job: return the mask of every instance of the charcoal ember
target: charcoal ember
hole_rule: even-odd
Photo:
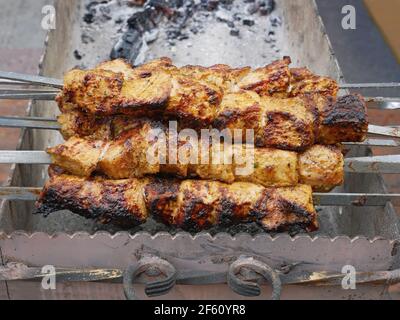
[[[242,21],[243,25],[249,26],[253,26],[255,23],[255,21],[253,19],[249,18],[244,18]]]

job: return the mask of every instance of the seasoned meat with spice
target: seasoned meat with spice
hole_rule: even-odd
[[[150,216],[168,225],[195,232],[207,229],[216,225],[227,226],[240,223],[256,222],[267,231],[281,231],[293,228],[301,228],[307,231],[312,231],[318,229],[317,215],[312,202],[312,192],[311,187],[305,185],[283,188],[265,188],[259,185],[242,182],[229,184],[213,181],[192,180],[140,179],[110,180],[99,178],[86,179],[64,174],[54,174],[45,185],[36,204],[36,212],[47,215],[57,210],[69,210],[75,213],[102,223],[111,223],[127,228],[143,223]]]

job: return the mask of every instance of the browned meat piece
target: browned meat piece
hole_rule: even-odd
[[[211,108],[218,106],[224,92],[231,92],[239,89],[252,90],[263,96],[279,94],[285,96],[290,85],[289,57],[253,71],[249,68],[233,69],[225,65],[217,65],[206,68],[198,66],[187,66],[179,69],[173,66],[169,58],[161,58],[134,68],[121,59],[104,62],[89,70],[81,70],[75,69],[66,73],[64,77],[64,88],[57,98],[60,109],[66,111],[73,107],[84,110],[93,114],[111,115],[120,113],[141,116],[147,111],[153,112],[165,109],[178,115],[186,116],[188,106],[193,112],[192,119],[201,115],[196,112],[205,106],[211,113]]]
[[[182,137],[179,141],[176,151],[168,141],[168,133],[160,123],[154,122],[137,120],[136,125],[121,134],[117,139],[105,142],[74,137],[70,139],[65,143],[47,150],[52,157],[53,163],[70,173],[86,177],[97,171],[113,179],[140,177],[151,174],[166,173],[182,178],[191,177],[227,182],[242,181],[256,183],[267,187],[272,186],[292,186],[301,183],[309,184],[316,190],[324,189],[328,190],[342,183],[343,179],[343,156],[339,147],[319,145],[314,145],[301,154],[295,152],[268,148],[254,148],[249,145],[240,144],[228,145],[214,141],[212,145],[205,144],[205,140],[187,141]],[[202,161],[200,154],[201,150],[206,150],[206,161]],[[160,144],[160,138],[165,137],[165,145]],[[149,161],[148,156],[153,155],[154,161]],[[223,161],[225,157],[232,162]],[[175,153],[176,159],[171,158]]]
[[[312,231],[318,228],[317,215],[312,202],[312,191],[309,186],[303,185],[286,188],[265,188],[251,183],[239,182],[232,184],[228,184],[212,181],[191,180],[179,181],[175,180],[147,179],[106,180],[98,178],[86,179],[62,174],[52,176],[45,186],[36,205],[38,213],[49,214],[54,211],[61,210],[69,210],[88,218],[94,219],[102,223],[112,223],[127,228],[144,222],[150,216],[160,220],[168,225],[191,231],[201,231],[216,225],[227,226],[239,223],[256,222],[267,231],[286,230],[292,228],[301,228],[307,231]]]
[[[330,78],[326,77],[318,76],[314,74],[306,68],[290,68],[291,79],[290,83],[291,85],[290,96],[296,96],[300,94],[319,94],[328,97],[336,97],[339,89],[337,82]]]
[[[344,162],[343,155],[340,148],[335,146],[315,145],[299,155],[298,163],[299,173],[299,183],[311,185],[314,191],[330,191],[335,186],[342,185],[344,178]]]
[[[246,138],[246,129],[254,129],[255,144],[259,147],[270,147],[296,151],[302,151],[316,143],[327,144],[334,144],[342,142],[355,142],[364,140],[368,130],[368,122],[365,102],[360,95],[350,95],[338,98],[337,100],[317,95],[310,95],[283,99],[268,97],[259,97],[256,93],[248,91],[226,94],[223,98],[218,112],[207,113],[207,108],[196,111],[199,115],[196,120],[190,121],[189,110],[194,110],[189,103],[187,106],[185,116],[186,121],[180,124],[182,128],[200,126],[205,128],[214,116],[211,126],[220,130],[229,129],[243,129],[243,142]],[[138,120],[127,116],[116,116],[108,118],[92,118],[83,113],[69,112],[59,117],[63,135],[67,138],[75,135],[83,137],[88,136],[93,138],[106,140],[117,136]]]
[[[76,69],[67,72],[64,77],[64,87],[62,91],[56,99],[59,105],[61,110],[65,110],[66,106],[72,104],[85,111],[94,114],[109,115],[121,113],[138,116],[148,111],[163,110],[165,105],[169,98],[171,93],[171,76],[164,69],[141,70],[141,72],[135,72],[127,63],[119,59],[109,62],[103,63],[93,69],[85,71]]]
[[[291,61],[289,57],[284,57],[283,59],[274,62],[264,67],[256,69],[251,71],[237,82],[238,87],[241,89],[254,91],[261,96],[277,96],[286,97],[289,91],[290,81],[291,74],[290,76],[289,63],[290,65]]]
[[[131,227],[145,222],[148,217],[148,213],[146,207],[142,194],[144,185],[147,180],[106,180],[97,178],[87,180],[79,177],[62,174],[60,175],[53,175],[45,185],[37,203],[39,213],[46,215],[59,210],[69,210],[84,217],[94,219],[102,223],[111,223],[125,227]]]
[[[335,100],[329,97],[325,99],[321,97],[315,98],[314,96],[319,112],[319,121],[320,123],[318,137],[317,141],[323,144],[334,144],[340,141],[345,142],[356,142],[365,140],[368,132],[368,118],[366,108],[366,104],[362,96],[357,94],[341,96]]]

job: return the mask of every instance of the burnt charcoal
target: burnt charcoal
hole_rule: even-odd
[[[122,37],[113,48],[110,55],[111,59],[121,58],[125,58],[133,65],[136,59],[139,54],[143,44],[142,35],[138,31],[134,30],[130,30],[130,33],[125,33]]]
[[[77,49],[76,50],[75,49],[73,53],[75,58],[75,59],[80,60],[82,59],[82,53],[81,55]]]
[[[230,35],[235,36],[239,36],[239,29],[235,28],[234,28],[230,30]]]
[[[189,38],[189,35],[187,34],[182,34],[178,36],[177,39],[180,40],[184,40]]]
[[[249,18],[246,18],[242,20],[243,24],[244,25],[248,26],[252,26],[256,23],[255,22],[254,20]]]
[[[237,13],[236,12],[233,16],[234,20],[237,21],[241,21],[242,19],[242,15]]]
[[[213,11],[218,8],[219,1],[217,0],[202,0],[201,3],[203,7],[210,11]]]
[[[121,17],[119,17],[115,19],[115,23],[118,24],[120,24],[124,22],[124,19]]]
[[[275,8],[275,1],[273,0],[259,0],[257,1],[260,7],[263,7],[269,9],[271,13]]]
[[[110,16],[111,11],[109,7],[102,6],[99,10],[102,15],[103,18],[107,20],[111,20],[112,19],[111,14]]]
[[[86,44],[91,43],[93,43],[95,41],[94,38],[87,33],[85,32],[83,32],[81,36],[81,39],[82,43]]]
[[[240,32],[237,22],[246,26],[250,27],[255,24],[255,19],[249,16],[255,14],[262,9],[264,13],[270,13],[275,6],[275,2],[271,0],[247,0],[244,8],[236,8],[234,0],[147,0],[143,5],[143,9],[135,12],[127,21],[127,29],[121,38],[115,45],[111,53],[112,58],[120,57],[128,59],[133,64],[138,54],[143,55],[144,49],[143,45],[157,40],[157,35],[158,23],[165,23],[163,32],[166,36],[166,42],[169,46],[173,46],[179,41],[189,39],[191,34],[196,34],[204,32],[203,27],[205,21],[212,18],[227,24],[229,31],[232,36],[239,36]],[[269,21],[270,26],[275,25],[279,25],[281,22],[280,18],[274,17],[275,20]],[[97,6],[92,5],[89,9],[91,14],[94,9],[99,14],[101,6]],[[107,10],[100,13],[108,15]],[[272,38],[264,41],[274,41]],[[116,21],[116,23],[121,23],[121,21]]]
[[[90,11],[92,7],[96,6],[100,3],[97,1],[92,1],[88,3],[85,7],[87,11]]]
[[[84,21],[88,24],[89,24],[93,23],[94,19],[94,15],[91,13],[86,13],[83,18]]]
[[[193,26],[190,30],[193,34],[197,34],[199,31],[198,27],[197,26]]]

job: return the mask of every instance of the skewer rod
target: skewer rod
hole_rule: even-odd
[[[384,156],[358,157],[344,159],[345,160],[344,170],[347,172],[368,173],[400,173],[400,155],[388,155]],[[51,164],[51,157],[44,151],[20,150],[0,150],[0,163],[38,164]]]
[[[52,87],[57,88],[63,88],[63,82],[62,80],[46,77],[31,75],[23,74],[12,72],[8,72],[0,71],[0,79],[5,79],[23,82],[26,83],[35,84],[39,85]]]
[[[379,194],[357,193],[313,193],[313,200],[315,205],[320,206],[385,206],[387,202],[391,202],[395,205],[400,204],[400,194]],[[0,199],[12,200],[35,201],[40,193],[42,188],[34,187],[0,187]]]
[[[400,82],[390,82],[388,83],[345,83],[339,84],[340,88],[343,89],[351,89],[355,88],[359,89],[366,88],[400,88]]]

